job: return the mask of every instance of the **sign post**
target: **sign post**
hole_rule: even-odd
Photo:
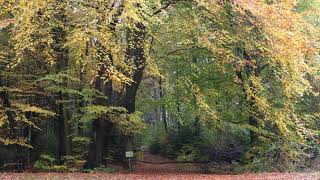
[[[133,151],[126,151],[126,157],[128,158],[129,164],[129,168],[130,174],[132,172],[131,161],[132,156],[133,158]]]

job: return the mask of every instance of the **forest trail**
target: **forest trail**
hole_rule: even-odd
[[[145,151],[143,155],[142,161],[153,163],[171,163],[175,162],[175,161],[166,157],[159,155],[149,153],[151,152]]]
[[[133,165],[133,171],[136,173],[176,173],[189,172],[193,170],[194,172],[196,166],[190,163],[186,164],[187,163],[175,163],[175,161],[171,159],[164,157],[160,155],[155,155],[148,152],[145,152],[142,159],[138,161],[135,161]]]

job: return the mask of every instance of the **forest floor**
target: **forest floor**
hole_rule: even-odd
[[[72,180],[98,180],[102,179],[109,180],[143,180],[147,179],[156,180],[191,180],[195,179],[206,180],[320,180],[320,172],[316,173],[270,173],[248,174],[229,174],[230,172],[228,164],[210,164],[210,174],[201,173],[203,169],[203,164],[189,163],[177,163],[170,159],[157,155],[153,155],[149,153],[145,153],[141,161],[134,162],[133,169],[133,173],[129,174],[128,171],[119,166],[113,166],[119,173],[0,173],[0,180]]]
[[[320,174],[318,173],[303,174],[297,173],[272,173],[252,174],[230,175],[205,174],[187,173],[182,174],[180,173],[143,173],[145,174],[137,173],[130,174],[116,173],[112,174],[104,173],[51,173],[21,173],[17,174],[13,173],[0,173],[0,179],[3,180],[65,180],[98,180],[102,179],[107,180],[147,180],[145,179],[156,180],[194,180],[192,179],[199,180],[245,180],[320,180]]]

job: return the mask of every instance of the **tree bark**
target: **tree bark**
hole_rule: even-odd
[[[68,137],[68,123],[67,121],[68,119],[66,115],[67,113],[65,108],[61,102],[61,101],[66,99],[62,92],[59,92],[58,95],[58,106],[59,122],[58,126],[59,136],[59,148],[58,155],[60,162],[62,158],[62,157],[68,155],[71,151],[70,147],[71,147],[69,138]],[[53,34],[53,38],[54,42],[52,46],[55,52],[56,60],[56,72],[57,74],[66,69],[68,65],[68,58],[69,54],[68,49],[64,47],[64,46],[67,41],[67,35],[65,30],[61,27],[57,26],[52,30]],[[60,13],[56,15],[55,19],[56,18],[64,24],[68,23],[67,22],[65,9],[61,6]],[[62,0],[56,2],[60,5],[64,3]]]
[[[127,60],[129,61],[133,61],[134,64],[136,68],[136,70],[134,71],[132,79],[134,82],[126,85],[126,90],[123,103],[122,102],[123,106],[127,109],[128,113],[132,113],[135,112],[135,108],[136,96],[139,86],[142,80],[144,70],[146,66],[146,59],[144,55],[145,54],[143,46],[145,40],[146,32],[146,27],[140,22],[136,24],[137,30],[131,31],[128,34],[128,39]]]
[[[104,129],[103,128],[103,120],[101,119],[94,119],[92,123],[92,143],[90,143],[89,147],[89,151],[87,163],[86,162],[85,167],[86,169],[90,169],[97,166],[102,163],[103,153],[104,134],[103,133]],[[106,69],[106,66],[103,64],[101,64],[98,70],[95,81],[95,89],[100,92],[102,91],[102,76],[103,76]],[[102,99],[98,99],[96,103],[101,104],[103,100]]]
[[[164,128],[166,133],[168,133],[168,129],[167,118],[165,105],[162,105],[161,110],[161,114],[163,122]],[[165,90],[164,90],[162,78],[160,77],[159,83],[160,93],[160,99],[164,97],[165,93]]]

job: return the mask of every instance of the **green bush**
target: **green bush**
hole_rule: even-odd
[[[38,169],[45,171],[61,172],[65,172],[69,171],[68,167],[64,165],[57,165],[57,160],[52,156],[48,154],[41,154],[39,159],[35,162],[33,166]]]
[[[198,160],[200,156],[200,152],[198,148],[191,146],[193,145],[185,144],[187,145],[183,145],[183,147],[181,149],[180,153],[177,154],[177,161],[194,161]]]
[[[58,172],[73,172],[77,170],[74,166],[75,163],[79,161],[73,156],[65,156],[62,158],[63,162],[63,163],[61,166],[58,161],[58,160],[51,155],[49,154],[41,154],[39,159],[34,163],[33,167],[43,171]]]
[[[75,155],[76,153],[78,157],[83,159],[83,158],[87,156],[88,152],[88,147],[91,140],[90,138],[86,137],[73,137],[72,140],[72,150]]]
[[[56,159],[52,156],[48,154],[41,154],[39,159],[34,163],[34,167],[39,169],[48,170],[49,170],[49,168],[53,166],[56,162]]]

